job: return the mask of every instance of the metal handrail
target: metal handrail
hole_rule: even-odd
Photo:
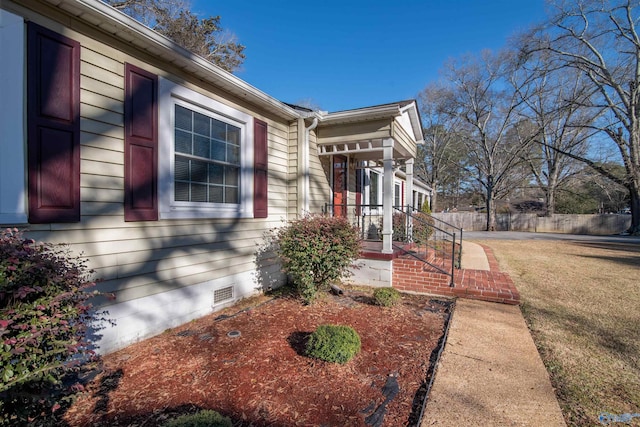
[[[461,268],[462,250],[463,233],[463,229],[433,216],[434,215],[429,215],[433,220],[448,227],[453,230],[453,234],[459,234],[459,249],[458,268]],[[411,206],[407,206],[407,210],[412,212],[421,212],[421,211]]]
[[[406,212],[399,208],[394,206],[394,213],[405,215],[406,229],[408,230],[414,227],[409,227],[409,218],[435,230],[446,237],[439,240],[443,241],[447,241],[446,236],[451,240],[451,268],[450,273],[439,266],[426,260],[412,254],[416,258],[420,259],[427,264],[450,277],[450,286],[453,287],[454,283],[455,270],[457,265],[459,266],[455,259],[456,253],[455,247],[456,243],[456,233],[445,230],[416,215],[419,211],[412,212],[413,211],[408,205]],[[441,259],[444,260],[446,252],[434,245],[430,245],[426,242],[422,242],[425,246],[430,248],[442,254]],[[412,235],[414,230],[412,230],[407,233],[410,240],[414,237]],[[424,214],[429,216],[429,220],[433,219],[432,215]]]
[[[443,265],[438,265],[423,258],[401,246],[393,245],[397,248],[427,264],[451,278],[450,286],[454,286],[454,272],[456,268],[460,268],[462,236],[462,230],[444,221],[429,215],[429,223],[416,215],[419,211],[409,206],[405,209],[401,206],[393,206],[393,214],[403,214],[404,230],[403,234],[398,234],[399,229],[394,229],[394,242],[414,243],[412,236],[414,231],[408,220],[409,216],[412,221],[417,221],[434,230],[436,236],[441,236],[443,241],[451,242],[451,271],[447,271]],[[355,226],[361,230],[363,240],[381,240],[381,234],[383,215],[383,205],[341,204],[325,203],[323,213],[334,215],[338,212],[342,213],[353,222]],[[429,248],[443,255],[435,259],[445,260],[446,251],[425,241],[423,242],[425,249]],[[460,236],[459,243],[458,262],[456,262],[456,244],[458,232]],[[454,230],[448,232],[447,227]]]

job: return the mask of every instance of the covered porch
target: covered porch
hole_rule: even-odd
[[[327,174],[330,181],[332,199],[325,204],[325,212],[338,216],[346,216],[361,229],[363,240],[381,241],[380,253],[389,255],[394,253],[393,240],[393,218],[395,209],[420,207],[427,195],[419,198],[414,190],[414,173],[413,168],[418,144],[423,144],[421,124],[416,102],[411,100],[360,109],[331,113],[323,116],[316,129],[316,140],[319,156],[325,166],[330,168]]]

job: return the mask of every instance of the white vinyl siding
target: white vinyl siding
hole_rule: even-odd
[[[90,38],[33,12],[28,12],[26,18],[81,42],[81,166],[81,219],[80,223],[31,225],[27,235],[39,241],[68,244],[72,252],[86,256],[102,290],[115,292],[115,300],[104,300],[99,303],[113,314],[118,326],[103,331],[105,336],[118,341],[103,350],[112,351],[137,339],[161,332],[168,326],[167,320],[183,322],[213,310],[213,290],[234,284],[235,299],[246,296],[256,291],[256,242],[260,242],[266,230],[283,225],[282,220],[287,219],[289,143],[289,126],[287,122],[265,117],[237,99],[226,100],[221,88],[201,87],[196,84],[199,80],[183,74],[174,75],[111,46],[120,46],[135,54],[135,47],[115,44],[100,30],[93,31]],[[124,65],[126,61],[165,78],[181,82],[182,86],[207,99],[213,99],[244,115],[252,133],[254,116],[268,123],[268,143],[269,217],[265,219],[241,218],[193,218],[138,222],[124,222]],[[269,258],[267,267],[270,277],[279,278],[279,267]],[[202,307],[192,312],[177,313],[174,306],[189,306],[197,303]],[[161,58],[146,58],[161,67]],[[22,152],[16,143],[10,147],[17,152]],[[0,134],[3,148],[5,144],[5,134]],[[146,324],[135,330],[143,318]],[[19,174],[26,181],[26,170]],[[252,147],[254,138],[246,136]],[[253,159],[248,157],[250,170]],[[186,302],[177,304],[181,297]],[[20,34],[25,32],[21,23]],[[13,129],[21,128],[11,123]]]

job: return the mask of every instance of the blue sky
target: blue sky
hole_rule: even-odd
[[[545,18],[544,0],[376,0],[272,1],[238,0],[233,1],[192,0],[192,10],[202,16],[220,15],[223,27],[233,32],[241,44],[245,45],[246,60],[236,75],[266,93],[285,102],[296,103],[307,101],[324,110],[335,111],[350,109],[414,98],[430,82],[437,80],[439,70],[446,59],[487,48],[494,50],[502,48],[511,34]]]

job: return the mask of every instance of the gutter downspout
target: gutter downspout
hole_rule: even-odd
[[[316,128],[318,124],[318,118],[314,116],[312,123],[307,127],[305,127],[304,141],[302,154],[303,170],[303,214],[309,213],[310,183],[309,169],[310,161],[310,140],[310,132]]]

